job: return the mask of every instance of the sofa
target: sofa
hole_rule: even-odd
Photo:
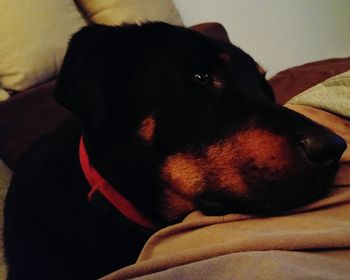
[[[13,78],[13,72],[7,73],[0,69],[0,98],[4,100],[0,102],[0,189],[1,209],[3,205],[3,201],[9,181],[18,161],[30,144],[41,136],[54,130],[71,114],[55,102],[52,95],[55,85],[55,81],[67,42],[65,42],[55,54],[55,62],[51,65],[38,69],[34,67],[34,73],[26,74],[29,70],[25,69],[24,74],[20,73],[18,79]],[[118,24],[122,22],[141,22],[147,20],[161,20],[176,24],[183,24],[180,15],[172,2],[163,0],[141,1],[70,1],[54,0],[54,7],[45,7],[50,16],[54,9],[62,9],[60,16],[68,14],[72,16],[68,19],[65,24],[73,23],[70,28],[63,27],[69,32],[65,34],[64,40],[68,40],[71,33],[76,31],[82,26],[93,23],[110,24]],[[270,79],[270,83],[275,92],[277,102],[283,104],[297,94],[331,77],[350,69],[350,58],[334,58],[294,67],[281,72]],[[225,29],[220,23],[205,23],[190,27],[194,30],[223,41],[230,41]],[[9,10],[17,8],[19,0],[12,1],[6,0],[0,6],[0,10]],[[5,278],[5,266],[2,258],[0,261],[0,280]],[[5,17],[0,23],[5,22],[0,29],[0,37],[5,27],[9,23],[10,19]],[[26,57],[18,62],[24,64],[29,63]],[[62,37],[54,37],[53,43],[57,43]],[[48,1],[40,0],[33,1],[42,4]],[[22,31],[27,33],[29,27],[25,26]],[[50,23],[57,28],[57,20]],[[43,35],[48,27],[41,27]],[[36,44],[37,50],[40,54],[40,44]],[[0,62],[0,68],[7,65]],[[22,44],[19,39],[17,44]],[[28,7],[22,7],[25,11]],[[36,22],[36,26],[42,23]],[[6,30],[6,36],[10,31]],[[9,50],[11,46],[5,46]],[[104,2],[105,6],[99,5]],[[19,13],[18,17],[24,15]],[[0,42],[0,53],[2,47]],[[54,47],[48,45],[49,49]]]

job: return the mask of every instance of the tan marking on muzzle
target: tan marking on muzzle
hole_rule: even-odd
[[[170,220],[180,216],[184,213],[188,213],[194,210],[194,206],[193,202],[195,194],[201,191],[205,184],[204,181],[204,171],[199,161],[191,155],[182,153],[179,153],[168,157],[162,169],[162,178],[168,183],[168,187],[164,191],[162,210],[164,216]]]
[[[153,116],[149,116],[143,120],[141,124],[141,126],[138,132],[138,134],[147,144],[151,144],[153,140],[154,132],[156,127],[156,123],[154,118]]]
[[[210,172],[220,186],[222,188],[229,191],[236,193],[244,194],[246,191],[246,185],[240,176],[238,168],[237,163],[239,159],[237,156],[237,148],[232,138],[221,143],[215,144],[209,147],[206,152],[207,159],[205,162],[206,170]]]
[[[274,134],[268,131],[256,128],[252,128],[241,132],[236,135],[234,141],[237,148],[237,156],[241,161],[248,160],[253,160],[253,161],[257,168],[265,168],[273,172],[281,172],[287,169],[290,165],[291,154],[287,141],[284,137]]]
[[[169,156],[162,170],[163,176],[167,181],[171,182],[172,189],[178,193],[186,196],[191,197],[201,190],[204,184],[204,177],[205,173],[203,169],[202,163],[197,159],[191,155],[182,153]]]

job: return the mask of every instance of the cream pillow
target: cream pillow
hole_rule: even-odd
[[[344,117],[350,120],[350,70],[332,77],[317,85],[308,89],[291,99],[288,104],[309,106],[321,109]]]
[[[83,17],[72,0],[32,0],[28,1],[18,0],[0,0],[0,89],[19,91],[35,85],[44,82],[57,75],[71,34],[75,32],[86,23]]]
[[[176,25],[183,25],[182,20],[177,9],[171,0],[77,0],[77,2],[90,21],[96,23],[110,25],[118,25],[122,23],[138,23],[146,21],[162,21]]]
[[[9,93],[6,91],[0,88],[0,102],[5,100],[9,98]]]

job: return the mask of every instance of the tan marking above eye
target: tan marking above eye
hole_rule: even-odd
[[[138,136],[142,138],[147,144],[151,144],[153,140],[154,132],[156,127],[156,123],[154,118],[153,116],[149,116],[143,120],[141,124],[141,126],[138,132]]]
[[[220,60],[225,64],[230,62],[231,60],[231,58],[229,54],[227,53],[220,53],[219,56]]]
[[[224,86],[222,81],[218,78],[214,76],[213,75],[212,82],[212,83],[214,87],[215,88],[219,90],[223,88]]]

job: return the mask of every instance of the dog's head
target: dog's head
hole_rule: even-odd
[[[261,68],[250,56],[234,45],[208,38],[191,30],[162,23],[148,23],[141,26],[129,25],[120,27],[94,26],[85,27],[74,36],[70,43],[59,78],[55,94],[58,101],[72,111],[82,120],[84,138],[91,161],[102,175],[143,211],[154,214],[168,222],[176,220],[197,208],[207,214],[222,214],[232,212],[273,213],[299,206],[319,197],[325,193],[337,169],[339,159],[345,147],[344,140],[306,118],[275,103],[274,96]]]

